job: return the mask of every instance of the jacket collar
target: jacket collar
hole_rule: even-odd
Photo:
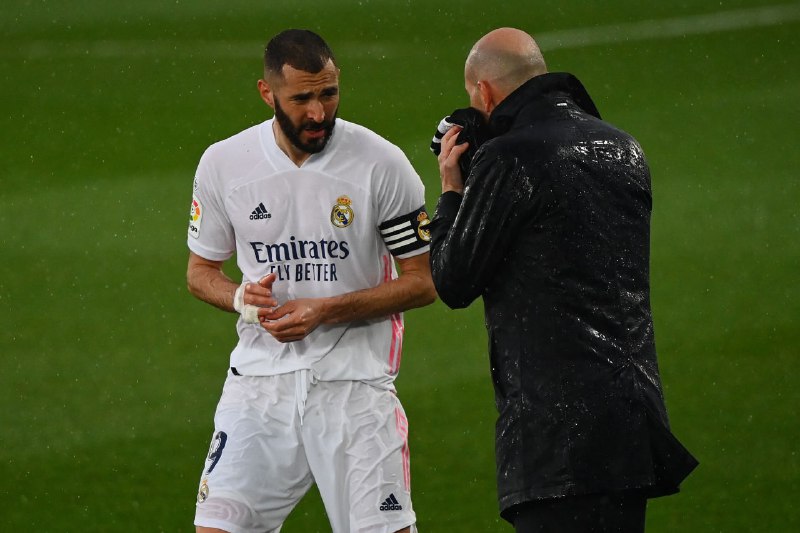
[[[489,125],[493,136],[501,135],[510,130],[518,116],[522,113],[531,118],[549,111],[554,106],[547,96],[559,93],[572,99],[574,103],[584,111],[598,118],[600,115],[590,96],[580,81],[572,74],[561,72],[556,73],[548,73],[531,78],[508,96],[494,109],[490,116]]]

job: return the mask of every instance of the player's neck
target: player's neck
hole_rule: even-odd
[[[309,158],[311,154],[305,151],[299,149],[286,137],[276,121],[274,121],[272,126],[277,146],[281,149],[294,164],[299,167]]]

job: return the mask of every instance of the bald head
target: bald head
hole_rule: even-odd
[[[487,81],[492,83],[505,97],[531,78],[547,72],[545,61],[538,46],[532,37],[523,31],[512,28],[499,28],[485,35],[472,47],[465,64],[465,80],[469,83],[475,84],[479,81]]]

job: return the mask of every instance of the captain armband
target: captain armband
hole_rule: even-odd
[[[424,205],[410,213],[394,218],[379,225],[379,230],[386,245],[393,256],[401,256],[429,245],[431,237],[429,227],[430,221]]]

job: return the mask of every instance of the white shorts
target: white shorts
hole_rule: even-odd
[[[308,370],[274,376],[228,376],[215,416],[215,430],[201,479],[194,525],[218,528],[234,533],[277,531],[296,504],[316,481],[334,533],[367,532],[391,533],[416,523],[410,496],[410,471],[406,416],[394,392],[353,381],[317,382]]]

